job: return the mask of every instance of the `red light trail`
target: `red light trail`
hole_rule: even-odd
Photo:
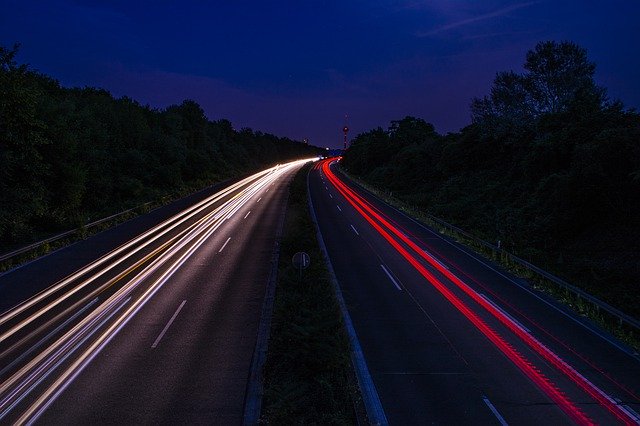
[[[532,349],[565,375],[624,424],[636,424],[634,417],[602,391],[506,315],[497,309],[461,280],[418,246],[396,227],[389,222],[380,211],[354,192],[331,171],[329,165],[334,160],[325,160],[322,164],[322,171],[333,185],[365,220],[375,229],[431,284],[505,355],[567,414],[571,418],[578,424],[594,424],[589,418],[541,372],[475,313],[441,281],[425,268],[400,242],[402,242],[442,274],[504,325]]]

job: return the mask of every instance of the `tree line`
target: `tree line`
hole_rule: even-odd
[[[342,166],[347,171],[389,191],[401,199],[494,243],[499,241],[504,248],[551,271],[636,316],[640,316],[640,162],[640,114],[606,97],[606,91],[594,82],[595,64],[589,61],[585,50],[572,42],[540,42],[527,53],[523,73],[501,72],[497,74],[489,95],[471,102],[472,123],[459,132],[440,135],[430,123],[418,118],[408,117],[391,123],[389,129],[378,128],[358,135],[344,154]]]
[[[299,142],[246,128],[236,132],[229,120],[208,121],[202,109],[196,102],[188,100],[161,110],[142,105],[127,97],[117,99],[105,90],[93,88],[64,88],[58,81],[16,61],[18,46],[7,48],[0,46],[0,253],[46,234],[79,226],[91,218],[96,219],[178,191],[194,189],[289,159],[318,154],[318,149]]]

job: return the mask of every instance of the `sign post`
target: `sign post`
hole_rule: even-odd
[[[310,263],[310,256],[305,252],[298,252],[293,255],[292,262],[294,268],[298,269],[299,273],[299,279],[302,280],[302,271],[308,267]]]

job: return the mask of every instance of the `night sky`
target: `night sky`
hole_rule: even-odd
[[[496,71],[521,70],[526,52],[540,40],[573,41],[586,48],[591,60],[597,63],[596,79],[613,99],[620,99],[628,107],[640,107],[640,4],[637,0],[491,1],[462,0],[242,1],[46,1],[4,0],[0,9],[0,44],[9,47],[16,41],[22,45],[18,59],[59,80],[64,85],[102,87],[119,97],[125,95],[160,109],[188,98],[199,102],[210,119],[228,118],[237,129],[246,127],[296,139],[308,138],[313,145],[339,147],[347,113],[350,136],[410,115],[432,122],[440,133],[455,131],[470,123],[469,100],[488,93]]]

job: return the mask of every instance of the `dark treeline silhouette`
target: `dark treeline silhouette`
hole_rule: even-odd
[[[624,109],[621,103],[608,101],[604,90],[593,82],[594,65],[588,61],[585,50],[569,42],[542,42],[527,54],[524,74],[498,73],[489,96],[471,101],[472,124],[455,134],[438,135],[430,123],[410,117],[393,122],[388,130],[377,129],[358,135],[344,155],[342,168],[410,203],[493,242],[501,241],[503,247],[557,274],[636,316],[640,314],[640,114]]]
[[[10,49],[0,47],[0,252],[51,232],[80,226],[90,218],[96,219],[177,191],[200,188],[206,185],[290,159],[318,154],[317,149],[292,140],[246,129],[237,132],[227,120],[209,121],[198,104],[188,100],[162,110],[152,109],[126,97],[116,99],[104,90],[89,88],[64,88],[55,80],[16,62],[17,45]]]

